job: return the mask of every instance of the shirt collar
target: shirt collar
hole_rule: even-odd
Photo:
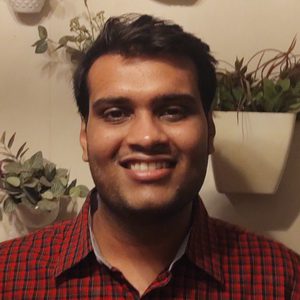
[[[90,237],[88,224],[88,220],[90,205],[97,189],[93,189],[89,194],[80,212],[76,218],[65,227],[62,233],[62,243],[60,253],[57,262],[53,271],[56,278],[65,271],[78,263],[86,257],[93,251]]]
[[[191,231],[189,240],[186,252],[187,257],[198,267],[204,271],[220,283],[224,285],[223,271],[222,273],[221,256],[222,251],[218,242],[217,234],[215,226],[212,219],[209,217],[201,199],[194,202]]]
[[[90,208],[88,220],[89,232],[90,235],[92,248],[95,254],[96,258],[98,262],[105,265],[109,268],[111,269],[113,267],[106,260],[103,256],[98,245],[93,233],[92,226],[92,219],[91,210]],[[189,231],[188,233],[181,244],[175,256],[168,269],[170,272],[173,267],[173,266],[184,254],[186,250],[190,233]],[[101,200],[99,195],[97,192],[97,198],[98,208],[99,208],[101,204]]]
[[[224,283],[222,272],[220,252],[216,231],[213,223],[209,216],[200,198],[199,201],[195,201],[194,205],[191,230],[179,249],[173,262],[170,266],[171,269],[175,262],[181,258],[184,252],[191,261],[197,266],[219,282]],[[95,188],[89,194],[78,216],[67,226],[63,233],[61,251],[54,269],[54,276],[57,277],[65,271],[78,263],[94,251],[91,239],[89,224],[89,216],[90,206],[93,199],[95,200],[97,193]]]

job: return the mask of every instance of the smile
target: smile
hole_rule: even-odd
[[[127,167],[128,169],[140,171],[149,171],[163,169],[171,168],[173,163],[164,161],[162,162],[133,162],[128,164]]]

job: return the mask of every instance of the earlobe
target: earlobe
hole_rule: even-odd
[[[214,147],[214,139],[216,131],[215,129],[215,125],[213,119],[212,112],[209,112],[207,115],[208,133],[208,154],[213,154],[215,150]]]
[[[85,120],[82,119],[81,123],[80,136],[80,144],[82,148],[83,154],[82,152],[82,157],[83,161],[88,162],[88,158],[87,143],[87,138],[86,125],[87,125]]]

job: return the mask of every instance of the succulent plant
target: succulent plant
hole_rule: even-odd
[[[85,197],[88,192],[88,188],[83,185],[76,185],[77,181],[76,179],[69,183],[69,171],[64,168],[57,168],[55,164],[45,159],[40,151],[34,154],[28,159],[24,159],[24,155],[28,150],[24,142],[15,154],[11,151],[16,136],[15,132],[6,142],[6,134],[4,131],[0,139],[0,154],[4,157],[0,162],[0,190],[4,192],[4,196],[1,200],[4,212],[8,213],[12,212],[19,203],[23,203],[32,208],[49,211],[58,206],[58,199],[63,199],[63,196],[78,197]]]

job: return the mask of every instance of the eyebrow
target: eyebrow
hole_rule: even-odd
[[[198,100],[201,104],[201,99],[196,98],[193,96],[189,94],[185,93],[172,93],[170,94],[164,94],[158,95],[152,98],[151,102],[156,104],[158,103],[162,104],[163,103],[176,103],[180,101],[185,101],[190,104],[197,104]],[[127,105],[131,103],[131,98],[119,96],[114,97],[107,96],[109,97],[103,97],[98,99],[94,102],[92,106],[94,110],[97,110],[97,108],[108,106],[118,106]]]

